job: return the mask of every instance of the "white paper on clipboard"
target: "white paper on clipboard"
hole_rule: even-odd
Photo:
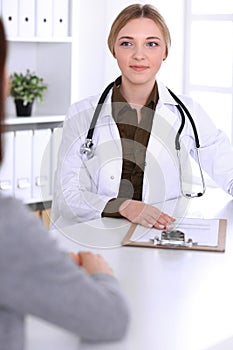
[[[185,240],[191,238],[193,242],[197,242],[199,246],[200,245],[217,246],[218,242],[219,219],[211,219],[189,218],[176,218],[173,229],[182,231],[185,235]],[[149,229],[144,227],[138,224],[130,238],[130,241],[143,242],[148,242],[156,236],[160,237],[162,231],[154,228]]]

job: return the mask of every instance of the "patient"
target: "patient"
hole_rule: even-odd
[[[102,256],[87,252],[73,253],[69,255],[58,250],[54,242],[49,237],[41,222],[30,213],[25,206],[16,199],[4,197],[0,195],[0,274],[1,278],[0,287],[0,350],[22,350],[24,346],[24,320],[26,315],[30,314],[48,321],[75,333],[82,339],[93,342],[102,341],[111,341],[121,339],[126,332],[129,319],[128,305],[117,281],[113,276],[113,272]],[[4,103],[7,87],[7,81],[5,67],[6,53],[7,49],[3,25],[0,18],[0,163],[3,157],[3,143],[1,139],[3,135]]]

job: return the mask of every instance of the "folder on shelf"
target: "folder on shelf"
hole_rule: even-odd
[[[52,13],[53,7],[53,0],[40,0],[36,2],[36,35],[39,37],[45,37],[49,38],[52,37],[53,24],[52,21],[53,17]]]
[[[17,36],[18,32],[18,0],[2,0],[2,16],[7,36]]]
[[[31,176],[32,154],[32,130],[26,130],[24,131],[16,131],[15,134],[15,192],[15,196],[25,201],[29,200],[31,197]]]
[[[220,252],[224,252],[225,250],[226,231],[227,221],[224,219],[211,219],[189,218],[177,218],[174,227],[170,230],[158,230],[154,228],[149,229],[137,224],[132,224],[129,229],[122,243],[123,246],[134,246],[158,248],[192,250]]]
[[[19,28],[19,33],[18,33],[20,37],[33,37],[35,34],[35,1],[27,0],[20,0],[19,3],[19,16],[18,20]]]
[[[54,1],[53,4],[53,36],[56,37],[67,37],[68,35],[68,16],[69,4],[69,0],[62,0],[58,1]]]
[[[63,129],[59,127],[58,128],[54,128],[53,130],[51,142],[51,190],[50,190],[52,195],[54,191],[54,184],[55,174],[57,167],[58,156],[60,144],[61,144]]]
[[[14,193],[14,132],[5,132],[3,135],[5,153],[2,164],[1,163],[0,174],[0,192],[4,195],[11,195],[11,197]]]
[[[50,171],[51,149],[50,145],[51,139],[51,129],[41,129],[39,130],[35,130],[33,136],[33,142],[32,173],[32,198],[36,199],[39,201],[47,200],[50,194]]]

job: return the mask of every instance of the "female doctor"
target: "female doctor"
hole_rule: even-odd
[[[55,181],[55,189],[52,212],[52,222],[60,227],[77,222],[91,220],[105,216],[116,217],[124,217],[130,221],[148,227],[163,229],[173,222],[174,218],[163,211],[163,204],[166,200],[180,197],[181,193],[188,197],[193,198],[192,177],[189,155],[201,163],[202,168],[211,176],[213,180],[227,192],[233,195],[233,150],[225,135],[217,129],[199,105],[186,96],[179,97],[191,114],[197,129],[200,144],[199,153],[197,153],[193,128],[190,121],[186,119],[181,136],[179,132],[182,122],[180,109],[176,100],[162,83],[155,78],[167,55],[170,45],[170,34],[164,19],[153,6],[136,4],[127,7],[118,15],[112,25],[108,40],[109,49],[117,61],[121,74],[115,81],[101,106],[91,140],[91,145],[86,143],[86,139],[93,115],[98,104],[99,96],[88,98],[71,106],[64,124],[62,140],[59,152],[58,166]],[[181,156],[178,160],[175,146],[177,134],[181,145]],[[204,181],[201,172],[202,189],[196,196],[202,195],[205,190]],[[185,176],[187,176],[188,189],[184,189]],[[90,145],[91,152],[84,150]]]

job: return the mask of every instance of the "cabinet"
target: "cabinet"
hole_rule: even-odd
[[[6,147],[5,148],[4,160],[0,169],[0,190],[1,194],[14,196],[22,200],[34,209],[46,207],[50,207],[53,193],[53,188],[54,176],[56,168],[58,151],[61,139],[64,116],[55,116],[45,117],[34,117],[10,118],[5,121],[5,128],[4,139]]]
[[[62,41],[53,42],[48,39],[44,40],[32,41],[28,39],[19,39],[13,38],[8,40],[9,53],[8,66],[7,68],[9,73],[16,72],[26,72],[27,67],[45,80],[44,81],[48,86],[48,88],[44,95],[44,102],[40,103],[35,101],[33,108],[32,115],[36,116],[59,115],[65,114],[71,102],[71,57],[72,45],[71,38],[67,38],[67,41],[62,42]],[[7,98],[7,116],[15,116],[15,106],[12,98]]]
[[[8,74],[15,72],[24,72],[29,69],[43,78],[48,87],[44,95],[44,102],[35,101],[32,112],[32,118],[15,118],[15,107],[13,98],[9,97],[6,103],[6,153],[4,162],[0,172],[0,192],[21,198],[25,203],[34,204],[42,202],[51,201],[53,188],[53,175],[55,170],[57,151],[54,145],[60,145],[55,135],[57,130],[61,130],[62,122],[69,106],[75,98],[75,86],[77,82],[75,66],[76,59],[75,50],[75,43],[73,34],[76,23],[72,19],[77,13],[77,1],[73,0],[0,0],[0,12],[6,29],[8,46],[8,55],[7,66]],[[46,164],[43,169],[44,160]]]
[[[73,4],[76,1],[68,0],[2,0],[1,11],[7,34],[8,44],[8,61],[7,68],[9,74],[16,72],[26,72],[27,68],[43,78],[48,87],[44,95],[44,103],[35,102],[33,109],[32,114],[36,116],[40,115],[44,116],[51,115],[64,115],[71,102],[73,69],[73,45],[72,26]],[[7,116],[15,116],[15,106],[12,98],[7,98]]]

